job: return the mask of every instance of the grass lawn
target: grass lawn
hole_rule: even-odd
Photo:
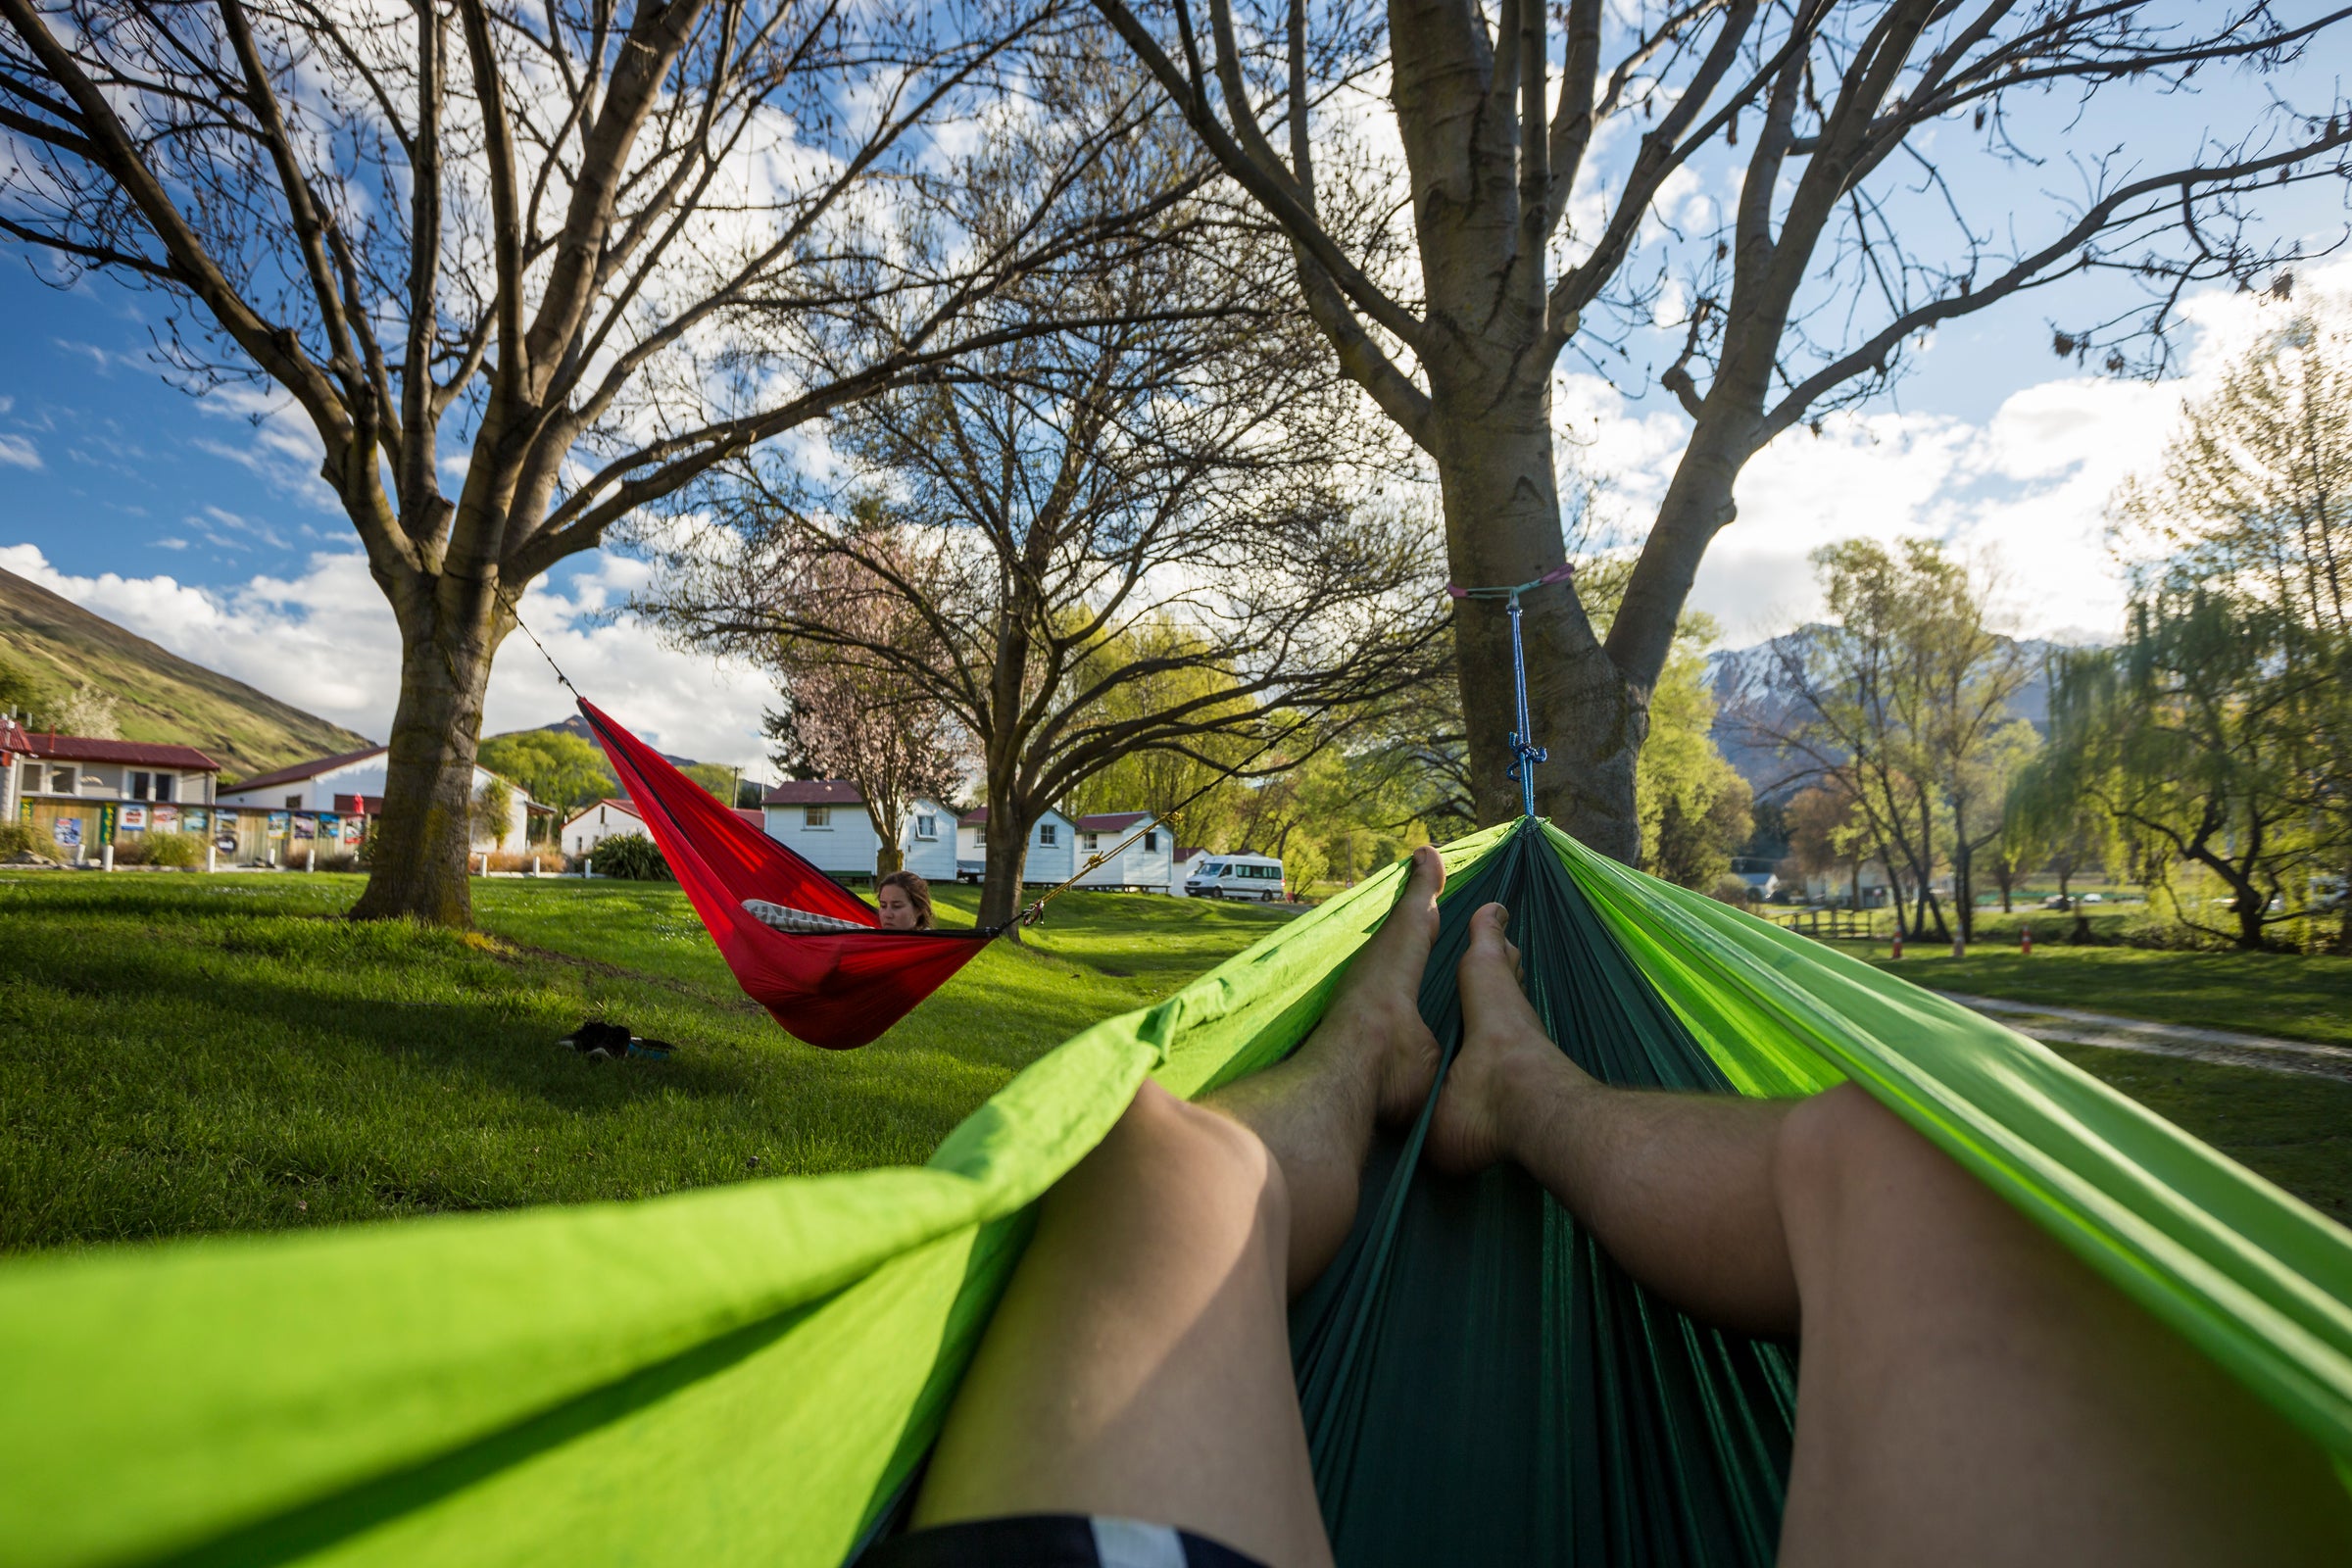
[[[2163,1022],[2224,1028],[2334,1045],[2352,1045],[2352,958],[2266,954],[2163,952],[2137,949],[2038,946],[2030,958],[1987,942],[1956,961],[1945,949],[1913,945],[1899,963],[1888,959],[1885,944],[1839,943],[1840,947],[1913,982],[1933,989],[2067,1006]],[[2051,1049],[2334,1217],[2352,1224],[2352,1083],[2096,1048],[2054,1043]]]
[[[730,1180],[921,1160],[954,1124],[1026,1063],[1087,1023],[1153,1001],[1262,936],[1286,916],[1249,906],[1092,892],[1063,897],[1026,948],[998,942],[908,1019],[863,1051],[827,1054],[792,1041],[739,992],[681,894],[669,885],[512,880],[475,882],[480,937],[335,920],[363,886],[357,876],[48,873],[0,878],[0,1249],[15,1250],[204,1232],[258,1230],[556,1201],[633,1198]],[[600,1012],[683,1048],[674,1061],[589,1062],[553,1045],[586,1014]],[[949,922],[971,920],[977,890],[938,890]]]
[[[1282,909],[1105,894],[1070,894],[1024,949],[999,943],[886,1037],[858,1053],[826,1054],[791,1041],[738,991],[682,897],[669,885],[489,879],[474,884],[482,938],[332,920],[360,892],[358,877],[0,874],[0,1250],[330,1223],[544,1202],[632,1198],[730,1180],[920,1160],[960,1117],[1030,1060],[1088,1022],[1157,1000],[1288,918]],[[1964,961],[1915,948],[1898,972],[1927,986],[2352,1044],[2352,960],[2043,947],[2030,960],[1988,946]],[[2352,1085],[2064,1045],[2061,1053],[2329,1212],[2352,1218]],[[584,1015],[601,1012],[682,1047],[675,1061],[588,1062],[552,1045]],[[951,921],[971,919],[976,890],[940,888]]]
[[[1884,943],[1837,945],[1921,986],[1975,995],[2049,1004],[2158,1021],[2237,1030],[2331,1045],[2352,1046],[2352,956],[2073,947],[2040,942],[2030,956],[2022,956],[2011,943],[1983,942],[1955,961],[1946,948],[1913,943],[1899,963],[1890,960]]]

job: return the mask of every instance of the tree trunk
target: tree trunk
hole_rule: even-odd
[[[882,839],[877,851],[875,873],[878,880],[904,868],[905,860],[904,853],[896,841],[896,835]]]
[[[1973,941],[1974,888],[1973,875],[1973,852],[1963,839],[1955,844],[1955,918],[1960,938],[1964,942]]]
[[[1023,820],[992,792],[984,851],[984,884],[977,921],[983,927],[1009,926],[1021,906],[1026,845],[1031,822]],[[1008,940],[1019,941],[1017,928],[1007,933]]]
[[[1537,809],[1589,847],[1631,864],[1639,855],[1640,831],[1634,795],[1635,763],[1647,727],[1646,692],[1632,689],[1596,640],[1572,585],[1553,584],[1524,596],[1522,627],[1533,734],[1550,756],[1535,772]],[[1540,577],[1565,559],[1551,439],[1548,385],[1540,378],[1531,386],[1448,388],[1437,404],[1435,451],[1443,494],[1452,581],[1465,588],[1506,586]],[[1509,616],[1501,600],[1465,600],[1456,609],[1456,639],[1474,806],[1482,825],[1508,820],[1524,810],[1520,786],[1507,776],[1514,760],[1509,736],[1518,728]]]
[[[473,802],[473,777],[487,681],[500,627],[492,631],[489,590],[445,579],[419,589],[416,606],[400,615],[403,637],[402,677],[389,744],[384,810],[368,826],[368,884],[350,913],[360,919],[409,917],[433,925],[462,928],[471,926],[468,869]]]
[[[2338,926],[2334,950],[2338,955],[2352,955],[2352,865],[2348,865],[2343,873],[2339,890]]]

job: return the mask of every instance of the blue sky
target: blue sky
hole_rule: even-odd
[[[40,282],[20,253],[0,247],[0,562],[192,658],[375,736],[389,725],[391,625],[345,524],[311,470],[316,461],[298,419],[248,417],[268,402],[237,386],[193,398],[163,380],[152,348],[166,301],[92,278],[66,292]],[[1797,431],[1757,458],[1740,485],[1741,519],[1717,542],[1693,597],[1735,643],[1772,635],[1814,609],[1804,553],[1834,537],[1925,531],[1988,556],[2008,574],[2012,622],[2027,633],[2097,634],[2115,623],[2122,593],[2101,533],[2101,507],[2118,478],[2154,455],[2184,387],[2113,381],[2052,357],[2048,322],[2105,313],[2119,285],[2107,280],[1999,305],[1940,332],[1896,393],[1814,437]],[[611,612],[647,578],[641,564],[609,553],[571,563],[525,602],[525,612],[582,684],[671,751],[756,765],[762,684],[748,672],[679,653]],[[1561,418],[1608,483],[1609,505],[1637,526],[1662,490],[1688,422],[1657,394],[1629,399],[1594,377],[1571,372],[1561,385]],[[2142,98],[2125,118],[2102,117],[2101,133],[2148,166],[2167,161],[2182,135],[2255,112],[2260,84],[2223,80],[2191,102]],[[1976,213],[2011,213],[2028,233],[2074,175],[2060,156],[2038,169],[1957,162],[1962,195]],[[525,642],[503,652],[491,696],[489,728],[521,727],[562,716],[566,702]],[[2265,318],[2252,303],[2221,293],[2204,300],[2188,332],[2190,387]],[[2328,242],[2345,222],[2343,189],[2309,185],[2280,192],[2263,209],[2271,233]],[[1672,199],[1686,223],[1729,191],[1727,170],[1700,170]],[[2286,85],[2324,108],[2340,91],[2323,60]],[[2075,153],[2059,105],[2039,109],[2043,145]],[[2352,270],[2325,269],[2305,275],[2352,288]]]

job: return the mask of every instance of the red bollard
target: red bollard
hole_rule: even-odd
[[[1902,933],[1898,927],[1893,937],[1891,953],[1891,959],[1900,960],[1902,956],[1903,945]]]
[[[2033,939],[2030,927],[2022,927],[2020,951],[2022,956],[2030,956],[2033,951]]]

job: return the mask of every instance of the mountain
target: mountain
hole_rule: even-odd
[[[597,739],[583,716],[575,713],[564,719],[539,726],[536,730],[568,734],[597,745]],[[660,754],[671,764],[682,767],[696,764],[695,760],[669,754]],[[528,734],[535,731],[503,731],[501,736],[484,736],[484,741],[501,738],[505,735]]]
[[[57,690],[85,684],[116,699],[118,726],[123,739],[196,746],[223,764],[222,783],[327,755],[347,753],[373,745],[368,739],[182,658],[16,574],[0,568],[0,656],[22,664]]]
[[[1725,757],[1762,799],[1788,795],[1803,784],[1790,779],[1808,764],[1783,756],[1773,746],[1754,744],[1752,726],[1769,730],[1786,726],[1793,703],[1774,688],[1774,673],[1784,651],[1799,651],[1814,628],[1802,628],[1743,649],[1715,651],[1707,656],[1711,689],[1718,708],[1711,735]],[[2009,703],[2011,712],[2046,732],[2048,701],[2047,662],[2053,654],[2070,651],[2070,645],[2036,638],[2017,641],[2034,673]]]

